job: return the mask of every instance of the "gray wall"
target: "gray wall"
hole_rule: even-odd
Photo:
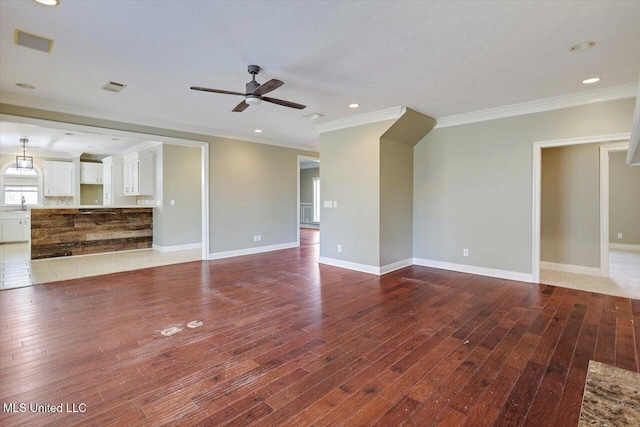
[[[385,121],[320,134],[320,150],[322,154],[322,201],[337,201],[338,208],[321,208],[320,256],[373,266],[380,266],[380,136],[393,124],[394,120]],[[337,244],[342,244],[342,253],[337,252]]]
[[[297,216],[297,155],[318,156],[316,152],[279,147],[175,130],[100,119],[6,104],[0,104],[0,113],[90,126],[207,142],[210,149],[209,165],[210,171],[210,253],[250,248],[256,246],[296,242]],[[262,234],[262,241],[254,243],[252,238],[253,234]]]
[[[640,245],[640,166],[630,166],[626,164],[625,159],[628,152],[611,152],[609,157],[610,163],[609,175],[610,179],[609,208],[609,234],[610,232],[609,242],[621,244]],[[618,239],[617,234],[622,233],[622,239]]]
[[[195,147],[182,146],[167,144],[163,144],[162,156],[163,160],[162,177],[163,194],[162,198],[163,208],[163,245],[168,246],[201,243],[202,239],[201,212],[202,205],[201,198],[201,166],[200,149]],[[175,200],[175,205],[171,205],[171,200]]]
[[[297,192],[298,154],[313,155],[313,153],[237,140],[213,137],[210,144],[210,189],[211,193],[210,206],[211,223],[210,236],[210,252],[220,252],[262,246],[297,242]],[[253,235],[262,235],[261,242],[253,242]]]
[[[300,203],[313,203],[313,178],[320,176],[320,167],[315,168],[301,169],[300,172]]]
[[[521,116],[464,125],[433,129],[414,149],[414,257],[526,273],[531,273],[532,195],[532,143],[538,141],[630,132],[635,99],[630,98]],[[462,257],[463,248],[470,249],[470,257]]]
[[[542,149],[541,221],[541,261],[555,263],[600,268],[600,245],[599,144],[586,144]]]
[[[381,138],[380,143],[380,266],[413,258],[413,146]]]

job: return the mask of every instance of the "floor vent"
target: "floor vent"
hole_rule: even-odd
[[[32,34],[16,29],[14,38],[15,44],[47,53],[50,53],[54,42],[54,40]]]

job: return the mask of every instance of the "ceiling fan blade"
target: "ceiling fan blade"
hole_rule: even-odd
[[[190,89],[200,91],[215,93],[226,94],[235,95],[246,96],[246,94],[237,92],[229,91],[199,87],[192,86]]]
[[[261,85],[256,89],[253,92],[253,94],[258,95],[263,95],[274,90],[278,88],[284,84],[285,83],[281,81],[276,79],[272,79]]]
[[[269,97],[262,97],[262,100],[268,102],[280,105],[287,107],[298,109],[303,109],[307,107],[304,105],[299,104],[287,101]]]
[[[243,100],[231,111],[234,112],[241,112],[245,110],[249,105]]]

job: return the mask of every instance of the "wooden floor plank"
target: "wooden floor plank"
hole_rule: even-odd
[[[573,290],[413,266],[380,277],[318,264],[317,231],[302,230],[300,248],[206,262],[201,261],[0,291],[0,397],[3,403],[87,404],[86,413],[0,413],[0,425],[258,425],[263,426],[409,425],[553,425],[576,426],[589,359],[639,372],[640,301]],[[159,332],[171,325],[182,330],[167,338]],[[193,329],[185,327],[191,320],[202,320],[203,326]]]

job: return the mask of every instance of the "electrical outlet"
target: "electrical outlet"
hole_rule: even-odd
[[[253,241],[256,242],[257,242],[257,235],[254,235],[253,237]]]
[[[171,200],[170,202],[171,206],[175,206],[175,200]]]
[[[156,200],[156,206],[161,206],[161,200]]]
[[[342,245],[340,244],[337,245],[337,250],[338,252],[342,252]]]
[[[468,257],[469,255],[469,250],[465,248],[464,250],[463,248],[463,256]]]
[[[261,241],[261,235],[257,235],[257,241]]]
[[[618,239],[622,239],[622,233],[618,233],[617,236]]]
[[[337,201],[333,201],[333,208],[337,208],[338,207],[338,203]]]

